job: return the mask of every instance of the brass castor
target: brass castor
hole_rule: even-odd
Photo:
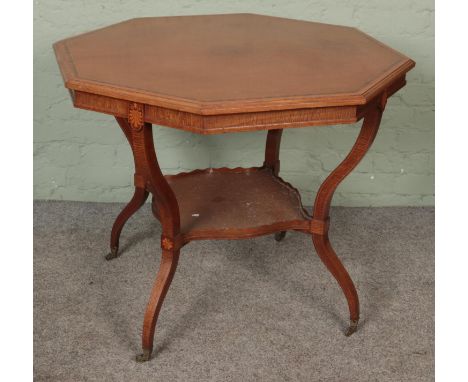
[[[142,363],[143,362],[149,361],[151,357],[151,351],[146,349],[143,349],[143,353],[136,356],[136,362]]]
[[[286,231],[282,231],[275,233],[275,235],[274,236],[276,241],[279,242],[283,240],[286,234]]]
[[[111,247],[111,252],[106,255],[105,258],[107,260],[111,260],[119,256],[118,251],[118,247],[113,247],[112,249]]]
[[[358,321],[360,320],[350,320],[350,325],[346,333],[345,332],[345,336],[349,337],[350,336],[355,332],[356,332],[358,325]]]

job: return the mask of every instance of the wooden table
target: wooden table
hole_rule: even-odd
[[[388,98],[405,85],[405,75],[415,64],[412,60],[354,28],[250,14],[138,18],[57,42],[53,47],[66,85],[69,90],[75,107],[114,115],[133,151],[135,168],[133,197],[116,219],[112,228],[108,261],[118,256],[119,236],[126,221],[140,208],[151,192],[153,214],[162,224],[162,258],[144,318],[142,341],[143,353],[136,357],[138,361],[150,360],[157,318],[178,263],[180,249],[192,240],[211,239],[238,239],[271,234],[280,242],[288,229],[311,235],[317,254],[337,281],[347,299],[350,315],[349,336],[357,329],[359,314],[358,295],[350,276],[336,255],[328,239],[330,203],[336,188],[361,160],[373,142]],[[267,130],[265,157],[262,167],[240,168],[213,168],[165,176],[159,167],[153,143],[152,123],[206,135],[261,130]],[[302,207],[299,191],[279,177],[280,163],[279,157],[281,136],[284,128],[353,123],[364,119],[356,141],[348,155],[325,180],[318,190],[312,214]]]

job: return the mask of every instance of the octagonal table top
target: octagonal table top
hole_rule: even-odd
[[[251,14],[136,18],[57,42],[54,47],[65,84],[69,89],[203,115],[335,106],[363,105],[411,69],[416,64],[412,60],[355,28]]]

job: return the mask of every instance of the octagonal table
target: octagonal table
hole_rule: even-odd
[[[416,64],[412,60],[354,28],[250,14],[137,18],[57,42],[54,47],[65,85],[69,89],[75,107],[114,115],[133,151],[135,168],[133,197],[116,219],[112,228],[108,260],[117,257],[120,233],[125,223],[144,203],[151,192],[153,214],[162,224],[162,258],[144,318],[142,341],[143,352],[136,359],[144,362],[151,357],[155,327],[159,312],[177,266],[181,247],[195,239],[238,239],[271,234],[280,242],[288,229],[310,234],[318,255],[339,284],[348,302],[350,317],[349,336],[357,329],[359,314],[358,295],[350,276],[336,255],[328,239],[330,203],[336,188],[365,155],[375,138],[388,97],[405,85],[405,75]],[[267,130],[264,164],[260,167],[242,168],[213,168],[172,175],[163,175],[158,164],[153,142],[152,123],[201,134],[215,134]],[[318,190],[312,213],[303,208],[298,191],[279,176],[280,163],[279,158],[281,134],[284,128],[353,123],[364,119],[356,141],[348,155],[328,176]]]

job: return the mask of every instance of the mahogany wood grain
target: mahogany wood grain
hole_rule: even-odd
[[[298,128],[306,126],[319,126],[354,123],[362,119],[370,103],[362,106],[331,106],[327,107],[258,112],[258,113],[245,112],[233,114],[211,115],[202,115],[150,105],[145,105],[145,122],[171,127],[204,135],[260,130],[287,128]],[[110,114],[119,117],[126,118],[128,108],[131,102],[100,95],[93,94],[80,91],[72,91],[74,107]],[[406,85],[405,76],[399,78],[385,89],[388,97]]]
[[[54,46],[67,88],[140,103],[205,115],[365,104],[414,66],[414,61],[354,28],[259,15],[242,14],[196,16],[138,18],[60,41]]]
[[[235,14],[134,19],[54,43],[55,54],[66,86],[69,90],[75,107],[114,115],[132,149],[135,167],[133,197],[114,222],[111,237],[111,257],[117,254],[120,234],[125,223],[152,193],[152,212],[162,225],[162,258],[145,313],[142,337],[143,352],[136,360],[147,361],[152,355],[154,334],[159,313],[177,266],[181,247],[193,240],[208,239],[236,239],[275,233],[277,240],[283,239],[285,230],[295,230],[310,235],[319,257],[338,283],[347,299],[351,319],[348,335],[356,330],[359,318],[359,301],[355,286],[329,242],[330,206],[335,190],[368,151],[376,135],[387,98],[406,85],[406,72],[416,65],[414,61],[354,28],[249,14]],[[164,176],[157,161],[153,140],[152,123],[206,135],[246,131],[268,130],[263,167],[208,169]],[[302,207],[299,191],[279,177],[281,135],[284,128],[354,123],[364,118],[363,126],[349,154],[325,180],[318,190],[312,216]]]

